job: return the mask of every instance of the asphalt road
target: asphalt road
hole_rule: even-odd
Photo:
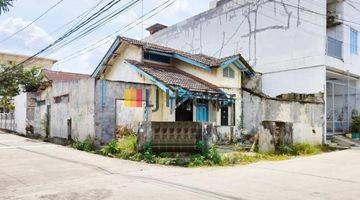
[[[278,162],[263,162],[244,166],[188,169],[184,168],[159,166],[114,159],[79,151],[67,147],[41,142],[7,134],[0,134],[0,199],[74,199],[78,200],[89,199],[157,199],[185,200],[204,199],[224,199],[235,200],[274,199],[278,200],[297,199],[308,200],[312,199],[341,200],[360,199],[360,150],[349,150],[330,153]]]

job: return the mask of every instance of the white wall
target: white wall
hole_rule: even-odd
[[[324,92],[326,84],[326,70],[325,66],[317,66],[319,67],[314,67],[294,70],[272,73],[263,74],[262,79],[262,86],[263,92],[273,97],[281,94],[288,93],[289,91],[297,93],[304,93],[308,94],[313,93]]]
[[[146,39],[149,41],[195,53],[203,53],[211,56],[220,57],[228,56],[237,53],[241,53],[257,71],[264,73],[292,69],[301,68],[314,65],[323,65],[326,45],[326,22],[325,17],[307,12],[300,9],[296,9],[298,6],[298,0],[274,1],[267,0],[261,1],[249,1],[253,3],[245,3],[245,0],[239,0],[237,4],[232,2],[211,10],[205,12],[156,33]],[[300,6],[318,13],[326,14],[326,1],[310,1],[300,0]],[[307,60],[305,65],[300,61]],[[249,8],[251,11],[249,15]]]
[[[27,133],[26,132],[26,120],[27,102],[27,93],[20,93],[19,95],[14,98],[15,109],[14,112],[16,127],[16,132],[23,134]]]
[[[340,70],[344,72],[348,71],[353,74],[360,76],[360,24],[360,20],[359,13],[360,5],[351,1],[343,2],[337,4],[337,11],[344,20],[343,24],[327,29],[327,35],[336,39],[343,42],[343,48],[342,50],[343,60],[341,60],[330,57],[327,58],[326,65],[333,69]],[[358,54],[351,54],[350,49],[350,29],[352,28],[358,31]]]

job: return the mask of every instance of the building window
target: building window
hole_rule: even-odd
[[[163,63],[170,64],[171,58],[169,56],[156,54],[147,52],[145,52],[144,55],[144,60],[153,61]]]
[[[64,95],[60,96],[54,97],[54,101],[56,104],[61,103],[68,103],[69,101],[69,95]]]
[[[227,67],[223,69],[223,75],[224,77],[233,78],[235,77],[235,73],[233,69],[229,67]]]
[[[357,54],[358,52],[358,34],[357,30],[351,28],[350,31],[350,50],[351,54]]]

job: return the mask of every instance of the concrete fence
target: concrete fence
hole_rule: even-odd
[[[12,131],[16,131],[16,125],[14,117],[14,114],[12,113],[0,113],[0,129],[3,129]]]
[[[153,150],[157,151],[166,152],[173,151],[178,152],[182,152],[197,151],[199,147],[197,143],[201,142],[204,144],[203,148],[211,147],[212,137],[215,131],[215,127],[211,123],[194,122],[145,122],[140,125],[138,136],[138,150],[144,150],[147,143],[151,143]]]

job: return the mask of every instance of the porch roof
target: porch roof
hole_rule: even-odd
[[[126,60],[127,63],[137,68],[143,72],[149,75],[158,81],[164,84],[173,91],[179,87],[186,90],[193,92],[212,93],[223,93],[218,87],[204,80],[171,66],[166,66],[158,65],[147,63],[143,63],[133,60]]]

